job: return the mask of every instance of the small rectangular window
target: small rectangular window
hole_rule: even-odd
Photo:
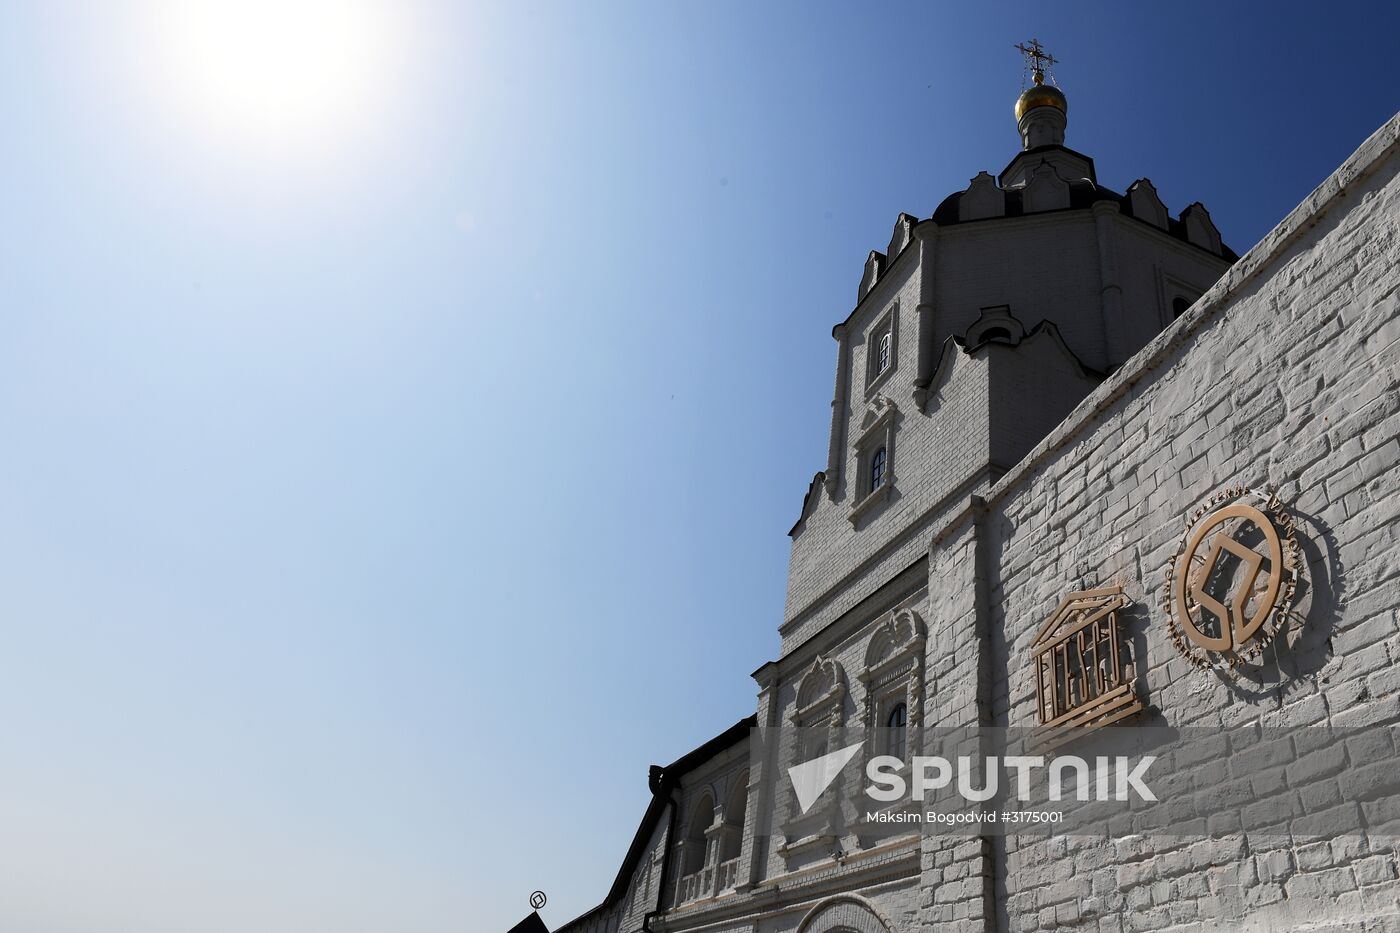
[[[887,379],[897,366],[898,312],[899,306],[897,301],[884,311],[869,327],[864,341],[866,349],[864,367],[867,400],[879,385]]]

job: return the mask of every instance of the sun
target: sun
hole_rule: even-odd
[[[170,0],[153,18],[155,52],[162,59],[161,80],[164,92],[209,128],[287,144],[330,135],[365,117],[368,102],[380,96],[389,71],[392,33],[388,6],[364,0]]]

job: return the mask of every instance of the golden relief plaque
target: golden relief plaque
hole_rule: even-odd
[[[1045,742],[1052,746],[1073,737],[1073,730],[1107,725],[1121,720],[1143,708],[1143,703],[1135,693],[1132,674],[1133,666],[1119,626],[1117,612],[1130,604],[1118,585],[1070,593],[1045,622],[1031,645],[1037,691],[1038,719]]]
[[[1234,486],[1215,494],[1188,518],[1182,544],[1166,570],[1167,585],[1166,610],[1171,638],[1177,649],[1197,667],[1234,671],[1239,665],[1256,658],[1281,630],[1298,586],[1299,554],[1294,522],[1275,491]]]

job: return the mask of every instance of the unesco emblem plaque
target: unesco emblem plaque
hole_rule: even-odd
[[[1214,495],[1189,516],[1181,546],[1166,568],[1167,587],[1166,610],[1171,638],[1177,649],[1197,667],[1231,671],[1258,657],[1282,629],[1298,586],[1300,556],[1293,519],[1274,490],[1260,491],[1236,485]]]

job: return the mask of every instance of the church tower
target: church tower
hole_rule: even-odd
[[[901,212],[886,250],[869,253],[860,280],[855,307],[836,327],[837,365],[826,467],[814,477],[794,528],[786,611],[781,629],[784,653],[822,631],[851,606],[881,590],[893,569],[907,567],[928,544],[924,532],[947,518],[946,509],[991,486],[1050,433],[1089,392],[1192,304],[1236,260],[1199,202],[1173,218],[1145,177],[1120,194],[1098,184],[1093,158],[1066,145],[1069,101],[1047,70],[1055,62],[1034,39],[1020,48],[1032,79],[1013,106],[1020,147],[1000,173],[979,172],[923,219]]]
[[[1098,184],[1093,158],[1069,146],[1069,103],[1039,42],[1020,45],[1029,76],[1013,106],[1018,145],[1001,173],[979,172],[925,216],[899,214],[887,249],[868,254],[851,313],[834,327],[836,366],[826,467],[814,476],[794,527],[779,656],[757,668],[755,712],[670,764],[650,769],[651,801],[605,900],[561,929],[570,933],[775,933],[1236,928],[1354,930],[1363,919],[1400,925],[1400,883],[1390,870],[1400,805],[1392,752],[1400,630],[1392,532],[1400,504],[1395,468],[1400,407],[1393,362],[1400,334],[1400,117],[1398,113],[1223,278],[1235,259],[1199,202],[1172,216],[1146,178],[1117,193]],[[1089,825],[1034,832],[901,819],[925,803],[922,795],[875,796],[864,782],[877,756],[977,755],[966,739],[985,726],[1061,738],[1113,723],[1193,728],[1213,743],[1174,771],[1156,810],[1128,802],[1108,817],[1088,806]],[[1241,611],[1248,597],[1254,618],[1297,627],[1261,642],[1258,622],[1186,644],[1177,622]],[[1278,759],[1255,748],[1266,724],[1289,737]],[[1301,729],[1352,735],[1330,755]],[[1188,585],[1215,601],[1186,605]],[[1360,581],[1366,600],[1339,599]]]

